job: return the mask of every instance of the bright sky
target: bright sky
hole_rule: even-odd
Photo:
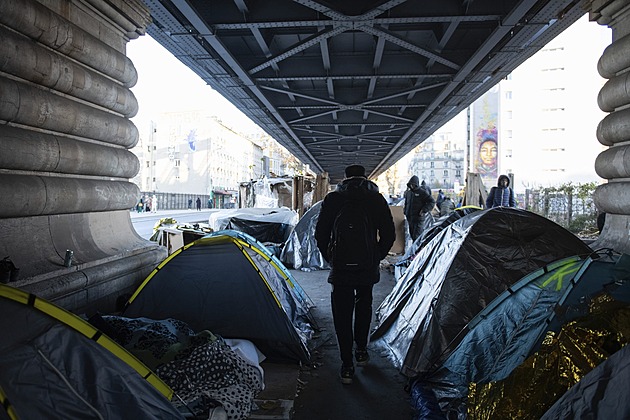
[[[131,89],[139,103],[139,112],[132,120],[142,134],[148,129],[151,120],[156,121],[159,113],[204,109],[215,115],[227,125],[238,131],[246,133],[262,130],[233,105],[210,87],[197,75],[177,59],[149,35],[145,35],[128,43],[127,48],[127,55],[132,61],[138,73],[138,83]]]

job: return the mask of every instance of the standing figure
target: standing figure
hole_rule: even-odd
[[[440,217],[444,216],[449,215],[453,212],[455,208],[455,204],[451,199],[449,196],[445,196],[443,200],[439,205],[440,213],[439,212]]]
[[[152,197],[152,208],[151,208],[153,213],[157,213],[158,207],[157,195],[156,197],[155,193]]]
[[[192,209],[192,205],[193,201],[192,199],[188,199],[188,209],[190,210]]]
[[[414,242],[422,233],[426,219],[429,217],[429,213],[435,205],[435,200],[430,193],[427,192],[428,187],[419,185],[419,181],[418,177],[413,175],[407,184],[408,189],[405,193],[405,198],[404,213],[409,225],[409,232]]]
[[[196,207],[198,211],[201,211],[201,199],[198,197],[197,196],[196,203]]]
[[[331,270],[327,281],[332,284],[331,301],[333,319],[342,363],[340,375],[342,384],[351,384],[354,376],[353,345],[356,344],[354,356],[358,366],[365,366],[369,360],[367,346],[372,314],[373,287],[380,279],[380,261],[386,257],[395,240],[395,230],[391,212],[384,197],[380,194],[377,186],[366,178],[364,166],[352,165],[345,169],[346,178],[338,185],[336,190],[325,197],[322,203],[315,233],[318,248],[325,260],[331,264]]]
[[[497,182],[497,186],[491,188],[486,200],[486,208],[499,207],[499,206],[512,207],[516,207],[516,202],[514,196],[513,189],[509,186],[510,182],[509,176],[504,175],[500,175]]]
[[[436,205],[439,211],[441,209],[441,205],[445,198],[445,195],[441,189],[439,189],[437,195],[436,201]]]

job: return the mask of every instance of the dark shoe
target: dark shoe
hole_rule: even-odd
[[[342,384],[352,384],[354,375],[354,367],[352,366],[342,366],[340,373],[340,377]]]
[[[367,365],[370,359],[370,357],[366,349],[362,350],[357,349],[355,352],[355,357],[357,364],[357,365],[362,367]]]

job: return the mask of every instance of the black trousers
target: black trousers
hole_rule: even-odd
[[[353,343],[356,343],[357,349],[366,349],[367,346],[372,314],[373,289],[373,285],[352,287],[354,286],[343,286],[333,285],[333,289],[331,293],[331,303],[334,323],[341,359],[344,366],[353,366]]]

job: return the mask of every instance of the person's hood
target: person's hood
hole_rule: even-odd
[[[344,179],[341,183],[337,185],[336,191],[341,192],[348,192],[352,194],[357,194],[362,195],[368,192],[374,192],[378,193],[379,189],[377,185],[373,182],[364,177],[358,176]]]
[[[408,187],[411,188],[410,185],[414,184],[412,185],[418,186],[420,185],[419,180],[419,178],[415,175],[413,175],[410,179],[407,184]]]
[[[503,179],[507,180],[507,187],[511,186],[510,185],[510,180],[508,176],[504,175],[500,175],[497,181],[497,185],[498,187],[502,187],[501,183]]]

